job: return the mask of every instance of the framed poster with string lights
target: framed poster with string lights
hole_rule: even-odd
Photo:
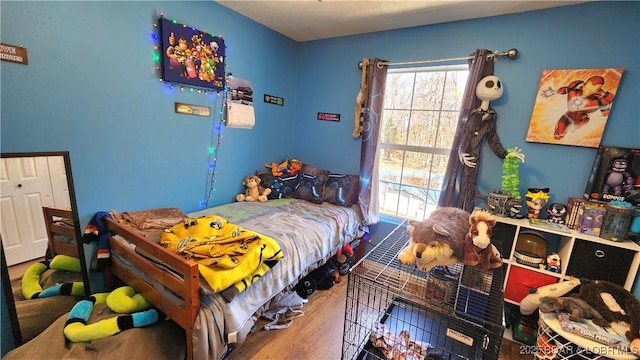
[[[188,26],[161,17],[159,21],[161,53],[161,72],[162,80],[215,91],[222,91],[225,87],[225,44],[222,36],[215,36]]]

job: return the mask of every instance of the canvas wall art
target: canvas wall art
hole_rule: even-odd
[[[225,74],[225,57],[226,47],[222,37],[209,34],[196,29],[164,18],[159,18],[160,30],[160,40],[162,60],[162,77],[164,81],[172,82],[217,91],[224,90],[226,81]]]
[[[604,68],[600,69],[573,69],[543,70],[528,131],[525,141],[588,147],[598,147],[600,143],[618,88],[623,72],[623,68]]]

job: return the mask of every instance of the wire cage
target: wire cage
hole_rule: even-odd
[[[346,300],[342,352],[342,359],[370,360],[375,359],[497,359],[504,331],[504,303],[502,289],[503,267],[485,272],[459,263],[450,266],[433,268],[428,272],[419,271],[414,264],[410,266],[399,263],[398,254],[408,243],[410,237],[406,232],[407,221],[399,225],[350,269]]]

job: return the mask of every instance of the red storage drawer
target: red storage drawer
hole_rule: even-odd
[[[559,278],[533,271],[520,267],[512,266],[510,270],[504,293],[504,298],[519,303],[525,296],[529,294],[529,289],[539,287],[557,282]]]

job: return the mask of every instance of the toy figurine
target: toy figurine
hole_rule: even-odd
[[[632,190],[634,181],[632,173],[629,170],[629,160],[625,157],[618,157],[611,160],[609,168],[603,180],[602,190],[602,194],[612,194],[617,196],[624,195],[623,190],[627,191]]]
[[[529,188],[526,194],[526,203],[528,207],[527,212],[527,217],[531,219],[538,219],[540,213],[542,209],[549,200],[548,191],[549,193],[549,188]]]
[[[558,203],[552,203],[547,210],[548,216],[547,221],[554,223],[560,224],[564,224],[567,213],[567,208],[564,204]]]
[[[559,273],[560,273],[560,257],[557,253],[553,252],[547,256],[545,270],[554,272]]]
[[[497,115],[494,109],[489,107],[490,101],[500,98],[504,91],[500,79],[494,75],[489,75],[481,79],[476,87],[476,97],[481,100],[480,106],[471,112],[461,134],[460,145],[458,150],[459,160],[464,165],[460,182],[461,186],[458,207],[469,212],[473,211],[473,204],[479,194],[477,187],[477,180],[479,173],[478,163],[484,138],[486,137],[489,145],[495,155],[502,159],[509,157],[514,157],[523,162],[525,157],[517,147],[510,151],[506,150],[502,145],[497,133],[496,119]]]
[[[517,219],[521,219],[525,217],[520,213],[522,206],[522,204],[514,204],[510,207],[509,212],[509,217],[512,218]]]

